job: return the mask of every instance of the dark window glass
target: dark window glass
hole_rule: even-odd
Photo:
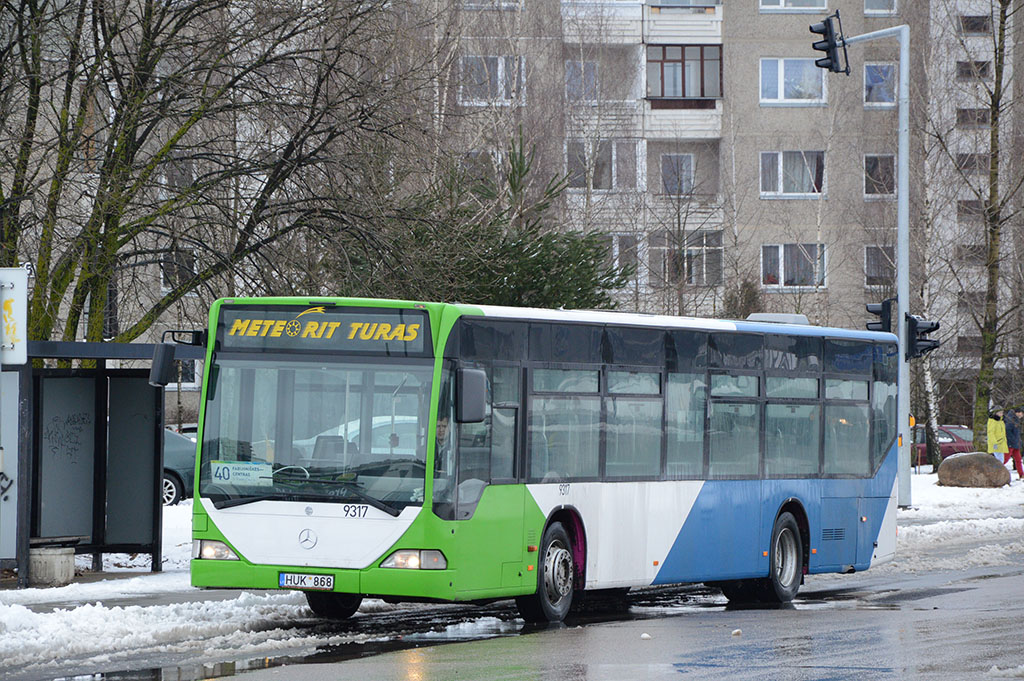
[[[560,396],[532,398],[529,420],[529,478],[543,482],[555,482],[578,478],[594,478],[598,476],[599,458],[599,444],[601,401],[599,397]]]
[[[669,371],[683,370],[695,368],[700,369],[707,366],[707,333],[691,331],[670,330],[666,338],[666,358]]]
[[[990,110],[983,108],[957,108],[957,125],[961,127],[984,127],[990,125]]]
[[[957,71],[957,78],[961,80],[980,79],[987,79],[991,77],[991,61],[958,61],[956,65]]]
[[[535,323],[530,325],[529,358],[534,361],[580,363],[601,363],[601,340],[603,329],[597,326]]]
[[[786,336],[769,335],[765,339],[765,368],[770,369],[779,369],[788,371],[811,372],[820,371],[822,350],[821,339],[812,337]]]
[[[825,340],[825,370],[829,372],[866,374],[870,375],[872,371],[872,363],[873,351],[870,343],[855,341]]]
[[[898,347],[894,344],[882,344],[874,346],[874,384],[871,404],[873,427],[872,434],[873,470],[880,464],[896,436],[897,424],[897,395]]]
[[[709,336],[708,351],[708,366],[718,368],[749,369],[760,369],[762,365],[762,356],[763,340],[762,336],[753,334],[734,334],[714,333]]]
[[[460,356],[465,359],[480,360],[496,359],[516,361],[525,358],[527,345],[527,325],[508,322],[481,322],[464,319],[461,323],[460,343],[461,341]]]
[[[987,35],[992,33],[992,18],[988,15],[975,16],[961,15],[959,18],[962,33],[966,35]]]
[[[765,475],[771,477],[794,476],[805,476],[817,474],[819,469],[820,405],[790,404],[782,405],[770,404],[766,406],[765,449]]]
[[[721,54],[721,46],[713,45],[694,46],[647,46],[648,97],[697,98],[701,97],[716,98],[722,95],[721,71],[722,67]]]
[[[709,477],[743,477],[756,476],[759,471],[759,453],[760,409],[758,404],[718,402],[712,401],[709,407]]]
[[[667,476],[671,479],[679,479],[699,477],[703,474],[705,411],[707,389],[705,374],[701,373],[673,373],[668,375],[666,390],[667,460]]]
[[[867,476],[871,471],[869,440],[869,409],[867,404],[861,405],[829,405],[825,407],[824,470],[825,475],[844,475]]]
[[[660,329],[626,328],[608,328],[605,332],[605,339],[609,353],[605,358],[606,363],[660,366],[664,364],[664,354],[665,332]]]
[[[660,476],[661,460],[662,418],[663,403],[659,400],[615,397],[605,399],[606,422],[605,426],[606,452],[605,475],[609,477],[627,477],[656,478]]]

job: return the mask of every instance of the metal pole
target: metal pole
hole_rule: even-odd
[[[845,45],[888,37],[897,37],[899,41],[898,99],[897,207],[897,251],[896,255],[897,295],[897,311],[896,320],[899,343],[898,411],[898,506],[908,508],[911,504],[910,458],[912,438],[909,422],[910,414],[910,377],[907,356],[908,343],[906,317],[910,312],[909,274],[910,270],[909,243],[909,82],[910,78],[909,57],[909,26],[906,24],[843,39]]]

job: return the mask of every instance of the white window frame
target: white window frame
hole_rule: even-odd
[[[640,255],[641,239],[637,234],[625,232],[613,232],[608,234],[611,238],[612,260],[616,267],[623,267],[622,257],[621,240],[623,237],[633,239],[633,260],[634,272],[629,281],[638,281],[640,269]]]
[[[198,258],[197,249],[191,247],[177,248],[166,248],[159,252],[162,254],[171,254],[176,251],[181,252],[188,252],[192,254],[193,260],[193,265],[192,274],[198,273]],[[169,284],[165,279],[164,263],[162,259],[159,264],[160,286],[162,293],[167,293],[173,290],[176,284],[172,283]],[[199,295],[194,289],[185,294],[186,297],[195,297]]]
[[[593,60],[587,60],[567,59],[565,62],[565,72],[566,76],[565,89],[565,93],[566,101],[570,104],[585,104],[596,105],[599,99],[600,85],[600,62]],[[580,89],[583,95],[579,98],[570,97],[569,90],[569,81],[568,76],[571,63],[579,66],[582,80]],[[592,99],[587,97],[586,78],[586,70],[588,65],[593,66],[594,78],[594,90]]]
[[[788,106],[792,107],[807,106],[822,106],[827,105],[827,81],[825,77],[825,70],[815,67],[821,81],[821,97],[813,99],[786,98],[784,95],[785,61],[800,61],[809,62],[813,65],[815,60],[811,58],[761,58],[759,62],[759,82],[758,86],[759,102],[762,106]],[[763,63],[773,60],[777,65],[776,98],[767,98],[763,97],[764,82],[763,77]]]
[[[607,138],[593,139],[582,137],[572,137],[564,139],[563,148],[563,154],[566,175],[569,173],[569,163],[568,148],[571,143],[578,142],[584,144],[584,151],[586,156],[584,166],[585,173],[593,168],[593,156],[599,143],[608,142],[611,146],[611,185],[608,189],[589,186],[578,187],[567,186],[566,191],[578,193],[588,191],[595,193],[615,193],[625,191],[639,191],[640,163],[640,146],[637,140],[630,138]],[[629,187],[620,187],[618,156],[619,144],[633,145],[635,154],[634,183]],[[593,182],[593,174],[585,175],[586,186]]]
[[[758,153],[759,187],[760,199],[821,199],[827,196],[827,166],[824,150],[779,150],[777,151],[763,151]],[[784,153],[800,153],[805,154],[821,152],[823,166],[821,187],[819,192],[801,192],[787,193],[783,191],[784,179]],[[776,154],[777,182],[776,191],[764,191],[761,175],[762,164],[761,160],[764,154]]]
[[[883,288],[895,285],[896,280],[895,266],[895,249],[893,246],[873,245],[864,245],[864,288],[873,289]],[[882,252],[882,255],[892,264],[893,276],[891,282],[879,284],[875,283],[869,283],[868,278],[869,270],[868,255],[869,249],[876,249]],[[885,253],[887,248],[891,253],[891,258],[889,253]]]
[[[864,201],[894,200],[897,198],[896,171],[897,158],[895,154],[879,153],[865,153],[863,157],[862,169],[863,169],[863,191]],[[867,161],[869,157],[874,158],[892,158],[893,166],[893,192],[885,194],[869,194],[867,191]]]
[[[786,285],[785,258],[785,245],[802,245],[799,243],[783,244],[776,243],[772,244],[762,244],[759,254],[760,266],[760,280],[762,289],[775,292],[795,292],[810,291],[827,288],[828,284],[827,274],[828,254],[824,243],[816,244],[819,253],[816,259],[816,267],[820,267],[820,272],[816,271],[817,278],[821,283],[817,285]],[[778,256],[778,284],[768,284],[764,282],[764,248],[776,248]]]
[[[759,0],[759,8],[761,12],[794,13],[801,13],[805,14],[812,13],[816,14],[827,11],[827,0],[821,0],[821,5],[816,7],[795,7],[789,6],[790,0]]]
[[[686,284],[691,286],[712,288],[722,285],[724,278],[724,248],[721,230],[697,230],[687,236],[687,243],[684,254],[684,277]],[[707,256],[715,250],[719,253],[719,281],[714,283],[707,283]],[[707,246],[707,236],[716,232],[719,237],[719,246]],[[700,283],[695,282],[695,268],[692,264],[694,260],[700,260]]]
[[[869,0],[865,0],[864,5],[864,12],[865,16],[892,16],[898,14],[898,0],[891,0],[892,5],[891,9],[885,9],[881,10],[877,9],[869,9],[867,6]]]
[[[458,90],[458,105],[475,107],[498,106],[511,106],[515,104],[525,104],[526,98],[526,60],[524,56],[508,55],[478,54],[470,54],[459,57],[459,68],[460,84]],[[508,75],[506,71],[506,65],[509,60],[517,60],[521,86],[521,91],[517,92],[514,83],[511,89],[513,95],[509,98],[502,97],[493,99],[474,99],[466,96],[466,88],[464,75],[465,63],[467,59],[486,59],[496,57],[498,70],[497,75],[498,87],[503,93],[506,89],[506,79]]]
[[[659,160],[660,183],[661,193],[666,196],[687,196],[693,194],[695,185],[695,155],[692,153],[671,153],[667,152],[661,154]],[[688,181],[689,189],[678,193],[667,192],[665,184],[665,165],[666,157],[673,157],[689,157],[689,170]]]
[[[186,362],[192,362],[194,370],[194,381],[171,382],[167,384],[166,389],[168,391],[191,392],[200,391],[202,383],[202,372],[203,362],[198,359],[184,359],[175,361]],[[175,366],[174,376],[177,377],[177,371]]]
[[[892,62],[865,62],[862,73],[863,77],[862,88],[862,97],[865,108],[872,109],[892,109],[897,107],[898,101],[898,69],[896,63]],[[893,76],[892,82],[893,102],[869,102],[867,99],[867,71],[869,67],[876,67],[878,66],[886,66],[891,68]]]

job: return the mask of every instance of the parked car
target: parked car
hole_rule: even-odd
[[[963,425],[943,425],[938,427],[936,434],[942,460],[957,453],[974,451],[972,430]],[[927,458],[925,426],[914,426],[913,432],[914,440],[914,450],[916,454],[916,461],[914,465],[925,465],[930,463]]]
[[[183,499],[191,497],[193,488],[195,459],[197,446],[195,441],[168,428],[164,429],[164,465],[162,489],[162,500],[165,505],[173,505],[178,503]]]

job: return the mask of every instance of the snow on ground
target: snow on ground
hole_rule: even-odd
[[[312,616],[300,592],[245,593],[227,600],[201,600],[163,605],[104,605],[104,601],[128,599],[143,594],[200,593],[189,585],[191,506],[188,502],[164,510],[163,573],[149,573],[149,556],[112,555],[105,558],[105,571],[137,571],[138,575],[56,588],[0,591],[0,656],[7,670],[42,674],[73,662],[82,667],[109,666],[129,657],[186,654],[194,663],[250,655],[254,657],[296,653],[318,646],[370,640],[366,634],[342,633],[327,638],[298,624]],[[1015,479],[1011,485],[996,489],[971,489],[940,487],[934,474],[912,474],[912,508],[898,511],[897,560],[878,569],[902,572],[1008,564],[1024,553],[1024,483]],[[466,627],[495,628],[494,618],[483,617],[479,622],[459,623],[439,635],[462,639]],[[366,600],[361,613],[394,609],[380,601]],[[992,670],[989,674],[1017,676],[1017,670]],[[88,557],[79,557],[79,569],[91,565]]]

